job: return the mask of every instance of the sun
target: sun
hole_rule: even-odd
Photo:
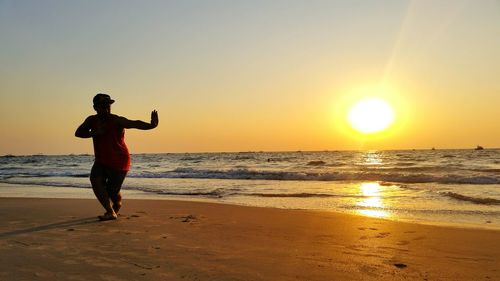
[[[348,114],[348,120],[353,129],[364,134],[370,134],[382,131],[390,127],[394,121],[395,117],[394,111],[389,103],[383,99],[375,97],[371,97],[360,100],[352,106]]]

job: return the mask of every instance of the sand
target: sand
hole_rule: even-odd
[[[115,221],[99,222],[95,217],[102,212],[96,200],[84,199],[42,199],[2,198],[0,202],[0,280],[305,280],[500,280],[500,231],[494,230],[456,228],[405,223],[340,213],[248,207],[196,202],[157,200],[125,200],[120,218]]]

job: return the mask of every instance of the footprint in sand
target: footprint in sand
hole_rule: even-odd
[[[187,222],[196,221],[197,219],[197,217],[193,215],[189,215],[185,217],[184,218],[182,221],[183,222]]]
[[[426,237],[424,236],[419,236],[413,239],[415,241],[426,239]]]
[[[170,219],[180,219],[182,223],[183,222],[194,222],[198,220],[197,216],[193,215],[189,214],[191,215],[183,216],[171,216]]]
[[[400,240],[402,241],[399,241],[395,244],[402,246],[410,244],[410,242],[405,240]]]
[[[394,266],[398,268],[402,269],[407,267],[407,265],[403,263],[395,263]]]
[[[32,246],[28,243],[26,243],[21,241],[13,240],[12,242],[16,243],[17,245],[21,245],[25,247],[27,247]]]
[[[126,219],[137,218],[141,216],[134,214],[132,215],[131,215],[127,217],[126,218]]]
[[[383,232],[379,233],[376,237],[375,235],[375,238],[384,238],[390,235],[390,232]]]

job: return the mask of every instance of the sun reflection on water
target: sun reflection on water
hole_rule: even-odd
[[[381,165],[382,163],[382,159],[380,153],[377,151],[368,151],[364,156],[364,164],[367,165]]]
[[[365,207],[356,211],[363,215],[372,217],[385,218],[389,217],[390,213],[384,210],[385,205],[384,204],[382,195],[383,191],[383,187],[379,183],[375,182],[371,182],[367,183],[362,183],[360,186],[360,191],[362,196],[363,196],[362,200],[356,203],[359,207]]]
[[[390,216],[388,212],[380,210],[368,210],[364,209],[366,210],[358,210],[358,214],[359,213],[366,216],[373,217],[382,218],[386,218]]]

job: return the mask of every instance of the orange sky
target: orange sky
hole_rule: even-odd
[[[74,138],[74,129],[93,111],[91,99],[97,92],[106,92],[116,99],[112,112],[129,118],[148,120],[150,111],[157,108],[160,115],[160,126],[154,131],[127,131],[126,140],[132,153],[154,152],[245,151],[447,148],[500,147],[500,78],[500,22],[498,1],[303,1],[251,1],[237,4],[233,1],[199,2],[185,1],[151,2],[119,1],[74,1],[68,2],[0,1],[0,34],[2,41],[0,52],[0,122],[0,154],[47,154],[92,153],[91,141]],[[392,128],[375,136],[364,136],[354,132],[346,125],[346,115],[352,104],[366,96],[381,96],[392,104],[396,113],[396,122]]]

